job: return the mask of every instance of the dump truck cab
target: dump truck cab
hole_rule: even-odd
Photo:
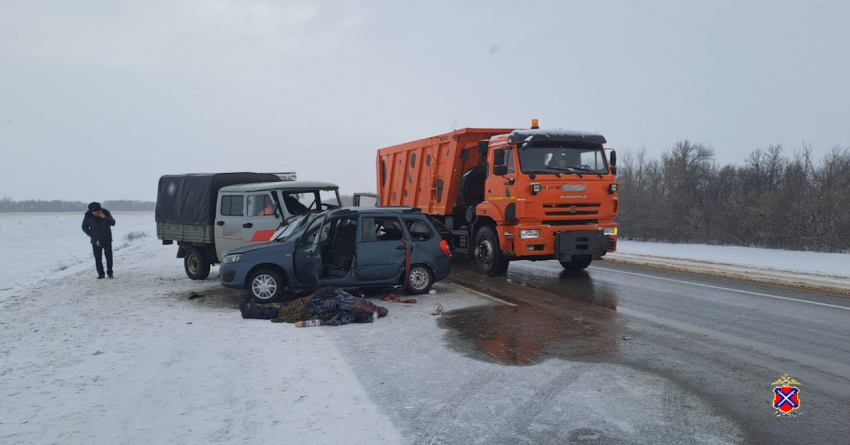
[[[483,150],[485,142],[488,150],[484,200],[475,206],[476,225],[494,224],[497,229],[498,244],[509,259],[558,259],[566,269],[582,269],[616,247],[617,225],[613,220],[618,211],[617,186],[614,167],[610,166],[603,145],[606,141],[601,134],[572,131],[531,129],[514,131],[506,135],[498,135],[480,144]],[[494,267],[504,268],[503,259],[487,257],[498,256],[491,241],[483,234],[475,239],[474,249],[478,262],[492,262]]]

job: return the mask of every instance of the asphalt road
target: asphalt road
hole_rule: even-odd
[[[567,273],[555,262],[513,262],[506,277],[486,278],[461,259],[453,264],[453,274],[435,299],[420,298],[422,304],[393,309],[401,317],[395,325],[376,323],[370,330],[339,332],[344,352],[362,381],[374,386],[371,396],[393,419],[409,443],[446,444],[684,443],[850,444],[850,299],[596,262],[587,271]],[[800,406],[792,419],[773,416],[773,383],[786,373],[798,381]],[[424,307],[441,300],[448,310],[435,323]],[[501,299],[504,303],[476,296],[478,292]]]
[[[534,335],[533,347],[517,347],[516,356],[534,363],[552,357],[564,360],[596,360],[623,365],[658,376],[697,396],[736,423],[744,433],[746,443],[802,443],[850,444],[850,341],[850,299],[639,268],[597,262],[584,272],[567,273],[554,261],[512,263],[506,278],[486,278],[476,274],[468,263],[456,268],[454,281],[518,304],[520,308],[536,314],[531,318],[551,320],[548,335]],[[796,418],[774,418],[772,384],[784,373],[798,381],[801,401]],[[568,321],[572,318],[594,326],[577,336]],[[521,290],[530,287],[534,293]]]

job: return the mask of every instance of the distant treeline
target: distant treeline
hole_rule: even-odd
[[[47,200],[35,200],[15,201],[8,197],[0,199],[0,212],[84,212],[88,210],[88,203],[76,201]],[[109,211],[155,211],[156,202],[125,200],[111,200],[109,201],[102,201],[101,205]]]
[[[621,154],[619,163],[620,203],[619,223],[621,236],[628,239],[657,241],[737,245],[759,247],[832,252],[850,252],[850,148],[835,147],[820,159],[813,159],[811,147],[807,146],[787,157],[779,144],[752,151],[741,165],[720,166],[715,163],[713,148],[683,140],[657,158],[648,156],[645,149]]]

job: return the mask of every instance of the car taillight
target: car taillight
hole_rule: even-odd
[[[450,250],[448,242],[445,240],[441,240],[439,244],[442,250],[445,257],[450,257]]]

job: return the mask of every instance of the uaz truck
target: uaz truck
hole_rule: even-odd
[[[328,182],[296,181],[294,172],[278,174],[241,172],[231,173],[166,175],[160,178],[156,208],[157,237],[165,244],[178,243],[177,258],[183,258],[185,272],[191,278],[196,280],[208,278],[211,265],[220,263],[228,251],[242,246],[267,242],[295,216],[315,211],[341,207],[341,202],[337,185]]]
[[[608,158],[603,145],[607,140],[599,133],[539,129],[534,121],[531,129],[499,129],[469,128],[377,150],[377,188],[382,206],[416,206],[441,221],[452,231],[455,251],[472,255],[479,268],[488,275],[504,274],[511,260],[558,260],[566,270],[584,269],[593,261],[616,249],[618,204],[616,172],[616,154],[612,149]]]

